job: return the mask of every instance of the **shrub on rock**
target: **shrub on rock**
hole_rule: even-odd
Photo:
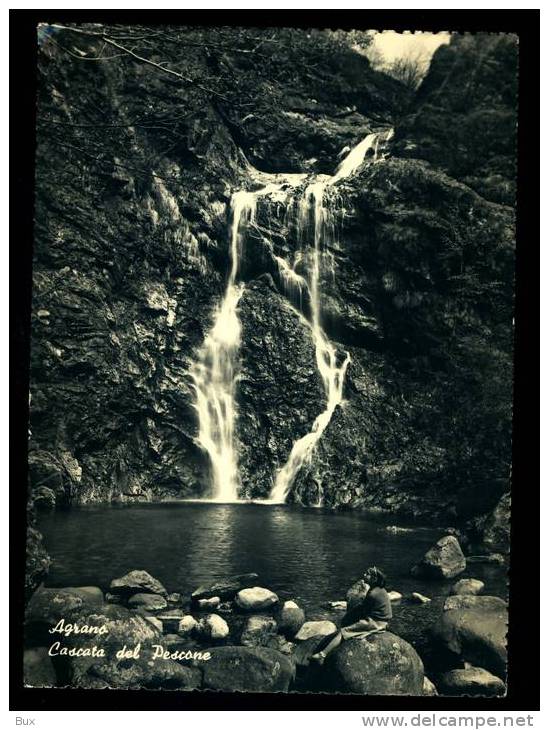
[[[322,671],[322,687],[327,691],[368,695],[423,695],[424,673],[422,661],[413,647],[401,638],[389,632],[380,632],[363,639],[355,639],[343,641],[340,646],[328,655]]]
[[[241,590],[237,594],[235,600],[237,606],[244,611],[259,611],[271,608],[278,603],[278,596],[273,592],[265,588],[255,586]]]
[[[203,674],[203,688],[229,692],[237,691],[248,692],[266,692],[287,691],[294,676],[294,667],[292,662],[278,651],[264,647],[225,646],[211,649],[211,660],[201,663]]]
[[[420,563],[413,567],[412,574],[418,576],[435,579],[446,578],[452,578],[458,575],[464,571],[466,567],[466,561],[457,538],[452,535],[447,535],[443,537],[431,548],[427,552]]]

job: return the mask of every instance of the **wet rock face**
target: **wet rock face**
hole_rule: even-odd
[[[294,441],[309,432],[316,417],[324,408],[324,392],[320,376],[316,368],[315,351],[309,327],[267,280],[258,280],[251,283],[243,295],[240,306],[240,314],[242,323],[241,374],[239,378],[237,400],[239,405],[238,432],[240,442],[239,459],[243,495],[268,497],[272,487],[276,468],[281,468],[288,457]]]
[[[391,126],[397,82],[372,72],[363,58],[346,64],[337,57],[326,89],[289,88],[275,115],[258,106],[247,121],[221,102],[214,109],[192,90],[177,85],[167,91],[153,70],[110,64],[66,64],[51,46],[44,52],[41,71],[56,82],[40,88],[39,111],[60,129],[79,118],[83,93],[119,127],[121,137],[88,132],[89,157],[78,152],[82,139],[65,140],[44,127],[38,136],[35,263],[32,325],[30,478],[38,509],[99,500],[128,502],[203,495],[209,486],[209,459],[196,444],[197,422],[189,369],[211,325],[227,279],[231,193],[251,185],[239,147],[262,169],[334,172],[339,152],[373,129]],[[329,252],[333,266],[321,272],[322,325],[342,358],[350,355],[343,396],[310,461],[298,474],[288,499],[306,504],[354,507],[374,506],[409,515],[470,517],[493,509],[507,485],[510,436],[513,246],[513,215],[486,186],[501,146],[482,125],[466,138],[477,146],[463,150],[447,140],[447,116],[457,114],[452,90],[461,84],[459,74],[446,80],[445,66],[459,50],[473,88],[465,114],[483,118],[483,91],[497,67],[509,74],[514,59],[506,40],[469,39],[439,51],[420,93],[425,97],[397,129],[393,157],[337,184],[339,241]],[[235,425],[243,497],[266,497],[295,440],[307,433],[326,403],[309,326],[295,310],[297,303],[284,290],[272,255],[288,257],[300,248],[296,227],[284,206],[259,202],[257,227],[246,237],[240,275],[246,286],[238,308],[242,330]],[[170,148],[162,130],[131,122],[148,108],[176,124],[177,144]],[[457,169],[444,156],[446,150],[459,150],[458,160],[469,160],[486,150],[486,169]],[[497,79],[489,102],[502,109],[512,96]],[[409,153],[404,143],[416,140],[425,154]],[[513,145],[500,160],[505,177]],[[246,61],[229,58],[237,72]],[[429,140],[423,144],[423,127],[428,127]],[[187,110],[174,120],[174,108]],[[306,296],[301,309],[309,316]]]

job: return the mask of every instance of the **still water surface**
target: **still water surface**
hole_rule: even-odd
[[[39,521],[47,549],[53,560],[47,586],[97,585],[106,590],[111,580],[133,569],[145,569],[160,580],[170,593],[176,591],[187,597],[199,585],[233,574],[256,571],[260,577],[258,583],[275,591],[282,599],[293,598],[306,610],[308,618],[338,617],[324,606],[329,601],[344,599],[349,586],[361,576],[367,566],[375,564],[387,573],[389,589],[405,594],[418,591],[432,598],[433,602],[425,606],[402,601],[394,606],[393,630],[412,640],[434,621],[453,581],[423,581],[410,576],[410,568],[444,532],[435,528],[415,527],[395,533],[386,528],[396,522],[373,518],[355,511],[342,513],[283,505],[194,503],[193,502],[123,506],[92,505],[43,515]],[[478,577],[486,583],[485,593],[506,597],[506,567],[474,563],[461,577]]]

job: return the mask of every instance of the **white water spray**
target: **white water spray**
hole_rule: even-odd
[[[196,441],[207,453],[210,459],[212,483],[211,501],[226,502],[238,501],[238,466],[234,441],[236,372],[240,337],[240,324],[236,310],[244,288],[236,282],[242,244],[242,229],[254,220],[257,195],[243,191],[233,194],[231,202],[231,269],[225,294],[215,314],[213,325],[205,340],[191,371],[195,392],[195,407],[198,413],[199,429]]]
[[[296,477],[304,464],[310,461],[316,445],[330,422],[336,408],[342,403],[344,380],[347,368],[351,360],[348,352],[339,365],[336,348],[325,335],[321,325],[321,303],[319,289],[322,271],[322,259],[325,247],[334,242],[336,223],[333,211],[330,207],[324,205],[324,193],[326,188],[351,175],[359,168],[371,150],[372,162],[378,162],[379,156],[380,134],[370,134],[351,150],[338,167],[334,175],[320,180],[308,186],[299,206],[299,225],[302,235],[306,231],[311,215],[313,219],[313,253],[308,285],[311,305],[311,327],[315,348],[317,368],[321,376],[326,396],[326,408],[316,417],[310,432],[294,443],[287,461],[277,474],[275,482],[268,501],[272,503],[284,503]],[[390,138],[391,132],[383,138],[384,142]]]
[[[241,329],[237,309],[245,287],[237,282],[246,229],[255,222],[255,215],[258,198],[267,194],[277,195],[283,186],[300,182],[304,176],[295,175],[287,176],[280,182],[279,176],[269,176],[257,174],[259,179],[276,177],[262,188],[254,192],[240,191],[231,197],[231,220],[230,243],[231,267],[225,294],[215,313],[213,324],[190,370],[195,393],[195,408],[198,415],[199,429],[196,441],[208,454],[211,471],[212,492],[207,501],[227,503],[239,501],[238,490],[239,485],[237,452],[234,435],[236,416],[236,406],[235,397]]]
[[[239,191],[232,196],[230,242],[231,266],[225,294],[215,313],[213,324],[190,370],[195,393],[195,408],[198,415],[199,429],[196,441],[208,455],[211,468],[212,493],[207,501],[231,503],[239,501],[238,492],[239,481],[237,451],[234,438],[236,415],[235,395],[238,372],[238,355],[241,331],[237,308],[245,286],[237,281],[246,231],[254,222],[258,197],[270,195],[273,200],[285,203],[289,193],[305,179],[305,174],[269,175],[249,167],[251,176],[265,186],[253,192]],[[318,176],[317,181],[307,187],[299,205],[299,236],[306,235],[310,218],[314,220],[312,263],[307,278],[297,273],[294,266],[302,259],[302,252],[298,252],[293,268],[281,257],[273,256],[286,293],[299,301],[300,310],[303,290],[309,290],[311,313],[311,329],[315,347],[317,367],[322,379],[326,395],[326,408],[315,420],[311,432],[294,443],[288,461],[280,471],[268,502],[284,502],[298,472],[304,463],[310,459],[316,444],[329,423],[336,408],[342,401],[344,378],[350,359],[348,353],[339,365],[336,349],[321,328],[321,309],[319,288],[325,245],[334,243],[335,221],[333,211],[324,206],[324,188],[350,175],[361,165],[369,151],[373,150],[373,161],[378,161],[378,135],[372,133],[348,153],[332,177]]]

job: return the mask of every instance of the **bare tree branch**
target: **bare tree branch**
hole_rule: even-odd
[[[132,50],[123,46],[116,41],[99,32],[88,31],[63,25],[54,24],[49,27],[66,30],[77,33],[101,38],[106,43],[141,62],[151,66],[188,84],[196,87],[208,94],[214,95],[228,102],[228,100],[224,95],[210,88],[205,87],[193,79],[149,59],[139,55]],[[93,59],[97,61],[103,59]]]

